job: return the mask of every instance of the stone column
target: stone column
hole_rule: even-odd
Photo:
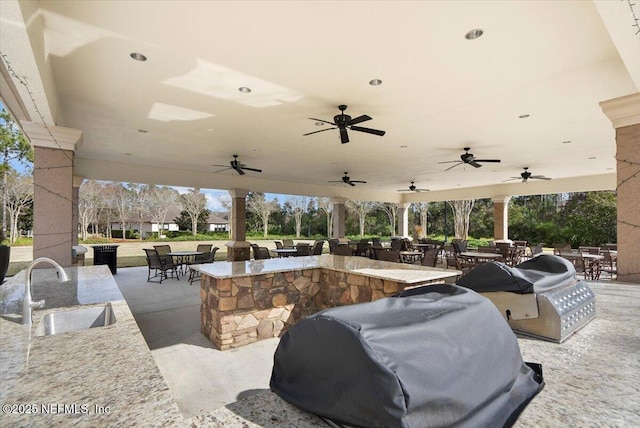
[[[250,259],[250,244],[246,240],[246,197],[249,191],[242,189],[233,189],[229,191],[232,204],[231,221],[231,241],[226,243],[227,249],[227,261],[242,261]]]
[[[617,245],[618,249],[617,264],[617,279],[621,281],[640,284],[640,92],[600,103],[602,110],[612,122],[616,131],[617,187]]]
[[[508,239],[508,204],[512,196],[499,196],[497,197],[493,197],[492,199],[494,206],[494,240],[504,240]]]
[[[72,191],[72,226],[76,232],[72,234],[72,246],[78,245],[79,216],[79,190],[84,178],[79,176],[73,176],[72,181],[73,188]]]
[[[66,267],[72,265],[72,245],[74,245],[74,235],[77,243],[77,219],[74,223],[73,208],[74,203],[73,188],[73,168],[74,152],[82,137],[82,132],[74,129],[52,126],[47,127],[31,122],[21,122],[24,133],[34,148],[34,206],[33,210],[34,232],[33,255],[34,259],[40,257],[49,257]]]
[[[345,209],[346,198],[339,197],[335,197],[330,199],[333,204],[333,223],[332,227],[333,231],[333,238],[339,239],[341,238],[345,238],[345,227],[346,207]]]
[[[398,209],[398,235],[401,236],[408,237],[410,236],[408,228],[408,214],[411,203],[397,203]]]

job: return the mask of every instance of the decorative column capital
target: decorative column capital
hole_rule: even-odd
[[[332,197],[331,199],[330,197],[330,202],[334,204],[345,204],[348,199],[343,197]]]
[[[33,146],[64,150],[75,151],[82,141],[82,131],[76,129],[57,126],[46,126],[28,121],[21,121],[20,124],[25,135]]]
[[[513,196],[493,196],[491,199],[494,204],[499,203],[504,203],[505,205],[508,204],[508,203],[512,197]]]
[[[603,112],[609,119],[612,123],[615,129],[633,125],[640,124],[640,93],[633,94],[601,102],[599,104]]]
[[[229,193],[232,198],[244,198],[248,195],[249,191],[244,189],[232,189],[228,190]]]
[[[84,180],[84,177],[74,175],[72,178],[72,186],[76,188],[79,188],[82,184]]]

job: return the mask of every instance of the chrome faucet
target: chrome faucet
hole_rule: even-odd
[[[25,273],[25,287],[23,305],[23,314],[22,325],[32,325],[32,313],[34,308],[43,308],[46,300],[42,300],[34,302],[32,298],[31,290],[32,286],[32,271],[34,267],[42,263],[48,263],[54,266],[57,270],[60,282],[64,282],[68,281],[68,276],[61,266],[53,259],[45,257],[34,259],[27,267]]]

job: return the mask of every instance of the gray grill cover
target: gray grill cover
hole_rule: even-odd
[[[287,401],[305,410],[339,422],[361,427],[377,427],[508,426],[512,424],[524,407],[542,388],[543,381],[522,359],[516,337],[491,301],[470,290],[450,285],[424,287],[405,293],[406,297],[381,299],[374,302],[334,308],[322,311],[296,324],[283,336],[274,356],[274,365],[270,385],[272,390]]]
[[[512,292],[520,294],[539,293],[574,282],[576,274],[575,268],[569,260],[553,255],[540,255],[513,267],[510,267],[500,262],[485,263],[474,268],[456,282],[460,286],[466,287],[480,293],[502,291]]]

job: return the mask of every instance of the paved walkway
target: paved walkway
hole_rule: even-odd
[[[223,352],[216,349],[200,331],[200,287],[198,281],[191,286],[184,277],[179,280],[169,279],[160,284],[146,282],[147,267],[120,268],[114,278],[126,300],[160,370],[182,414],[187,418],[222,407],[253,394],[268,389],[275,350],[279,342],[277,338],[257,342],[244,347]]]

